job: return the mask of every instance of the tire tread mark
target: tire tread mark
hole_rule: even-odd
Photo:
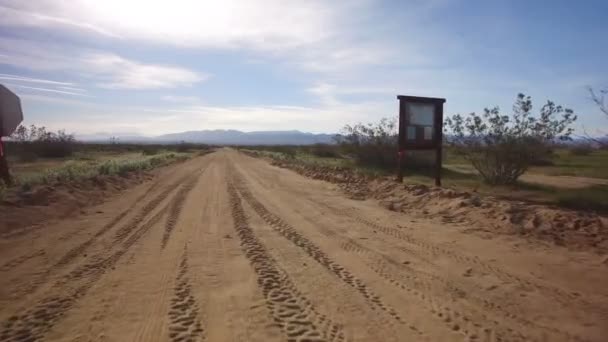
[[[53,272],[67,265],[94,243],[97,239],[118,224],[128,213],[131,209],[128,209],[115,217],[98,231],[89,239],[83,243],[69,251],[56,263],[50,267],[34,274],[32,279],[26,284],[15,292],[15,296],[22,296],[30,294],[36,291],[40,285],[44,283]],[[167,196],[174,190],[176,185],[183,181],[183,177],[175,183],[168,187],[151,200],[145,204],[137,215],[117,230],[114,239],[114,244],[118,244],[126,238]]]
[[[427,278],[426,283],[417,285],[419,290],[425,287],[429,287],[432,282],[442,283],[444,287],[454,293],[463,293],[463,291],[454,283],[444,278],[431,274],[423,273],[401,264],[383,255],[371,250],[348,238],[342,238],[348,240],[340,246],[345,250],[356,253],[369,254],[376,254],[376,266],[367,264],[371,268],[376,272],[384,272],[378,268],[378,264],[390,264],[397,267],[407,269],[408,274],[417,274]],[[565,338],[569,341],[585,342],[590,341],[582,337],[560,329],[540,324],[521,317],[498,304],[492,301],[469,293],[466,298],[488,310],[496,312],[507,318],[512,320],[523,326],[531,327]],[[409,235],[394,228],[386,227],[360,217],[353,212],[348,211],[350,218],[380,231],[384,233],[405,241],[422,248],[427,245],[433,251],[433,255],[442,254],[455,255],[456,260],[460,262],[466,262],[469,260],[477,260],[484,263],[476,257],[468,257],[452,251],[446,250],[423,241],[418,243],[410,242],[417,240]],[[433,262],[428,259],[418,255],[415,251],[407,248],[397,248],[431,265],[436,266]],[[324,206],[338,212],[337,209],[324,204]],[[398,282],[394,279],[389,279],[383,276],[393,283]],[[494,267],[497,272],[506,272]],[[389,233],[382,230],[393,230]],[[442,249],[445,253],[436,252]],[[514,332],[510,331],[506,333],[510,335]],[[378,257],[385,260],[380,261]],[[517,337],[521,340],[522,336]]]
[[[236,173],[234,169],[234,175],[235,183],[239,192],[259,216],[272,228],[289,241],[306,252],[311,257],[321,265],[332,273],[345,283],[361,293],[368,304],[372,309],[379,309],[389,314],[392,318],[401,323],[406,323],[393,308],[383,302],[381,298],[377,295],[361,280],[352,274],[342,266],[330,259],[330,257],[311,241],[307,238],[300,234],[297,230],[277,216],[272,213],[251,194],[241,178]],[[409,326],[414,331],[420,333],[414,325]]]
[[[188,264],[187,247],[185,247],[179,267],[179,270],[175,282],[174,292],[170,308],[168,315],[170,320],[169,333],[169,337],[172,342],[189,341],[205,341],[205,333],[199,317],[199,306],[192,294],[192,289],[187,275],[189,269]]]
[[[80,255],[100,237],[107,233],[107,232],[113,228],[135,208],[135,206],[141,202],[145,198],[158,186],[161,180],[158,180],[151,185],[144,193],[136,198],[134,202],[129,205],[126,209],[121,212],[97,231],[91,238],[75,247],[66,253],[53,267],[54,268],[62,267],[70,263],[74,259]]]
[[[45,251],[41,249],[42,250],[37,250],[31,253],[25,254],[10,260],[1,266],[0,267],[0,272],[5,272],[9,271],[18,266],[30,260],[39,256],[43,256],[46,252]]]
[[[66,312],[70,310],[77,301],[82,298],[95,283],[108,269],[113,268],[119,260],[152,226],[158,222],[167,211],[167,205],[150,218],[122,242],[119,249],[106,258],[101,254],[93,257],[86,263],[78,267],[57,281],[43,298],[31,308],[26,309],[24,313],[11,316],[4,323],[0,331],[0,341],[20,342],[25,341],[35,341],[43,339],[44,335],[59,321]]]
[[[599,307],[593,303],[556,287],[518,276],[482,260],[476,256],[470,256],[438,246],[427,241],[417,238],[410,234],[401,230],[376,223],[360,216],[356,210],[352,209],[341,209],[333,207],[324,203],[319,203],[331,210],[342,214],[349,219],[372,228],[392,237],[399,239],[418,247],[425,253],[431,256],[442,255],[457,261],[478,267],[496,276],[503,281],[515,283],[528,288],[533,288],[542,292],[551,294],[552,298],[565,305],[571,305],[565,299],[577,301],[589,308],[597,311],[608,318],[608,309]]]
[[[179,189],[171,206],[167,220],[165,226],[165,230],[161,242],[161,249],[165,248],[170,238],[171,234],[174,229],[188,195],[193,189],[197,183],[200,178],[200,174],[197,174],[193,176]],[[201,174],[205,171],[203,170]]]
[[[273,257],[269,255],[266,248],[256,236],[249,225],[241,200],[234,185],[229,182],[228,191],[234,226],[242,248],[257,276],[258,285],[261,289],[268,308],[274,320],[287,336],[287,342],[298,342],[345,341],[345,337],[341,327],[333,323],[324,315],[319,314],[308,299],[298,291],[286,272],[280,269]]]

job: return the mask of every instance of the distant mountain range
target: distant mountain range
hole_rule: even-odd
[[[167,134],[154,137],[146,137],[133,134],[119,134],[115,135],[107,133],[101,133],[89,135],[76,135],[77,140],[87,142],[110,142],[112,138],[116,138],[117,142],[150,143],[177,143],[181,142],[210,144],[217,145],[309,145],[319,143],[333,143],[334,134],[317,134],[302,132],[296,130],[288,131],[267,131],[245,132],[234,130],[204,130],[200,131],[191,131]]]

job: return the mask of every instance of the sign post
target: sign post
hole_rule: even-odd
[[[398,95],[399,105],[399,148],[398,173],[397,178],[398,182],[403,182],[403,170],[402,163],[405,158],[405,152],[411,150],[436,150],[435,173],[435,185],[440,187],[441,183],[442,153],[443,129],[443,104],[447,101],[442,98],[436,98]]]
[[[23,116],[21,104],[19,97],[7,88],[0,84],[0,178],[7,184],[11,184],[11,179],[9,171],[5,148],[2,141],[2,137],[11,135],[23,120]]]

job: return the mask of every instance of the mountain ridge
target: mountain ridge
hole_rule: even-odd
[[[316,133],[302,132],[297,130],[275,131],[253,131],[247,132],[231,129],[216,129],[214,130],[196,130],[164,134],[152,137],[138,136],[131,133],[125,135],[106,133],[99,133],[87,135],[76,135],[77,140],[88,142],[108,142],[113,138],[120,142],[149,143],[177,143],[181,142],[223,145],[308,145],[320,143],[333,143],[336,134]]]

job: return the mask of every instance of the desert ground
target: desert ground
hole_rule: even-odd
[[[608,259],[591,251],[575,250],[507,235],[475,234],[465,225],[387,210],[374,200],[350,200],[333,184],[306,177],[230,149],[224,149],[165,168],[148,180],[68,218],[48,222],[0,236],[0,341],[437,341],[608,341]]]

